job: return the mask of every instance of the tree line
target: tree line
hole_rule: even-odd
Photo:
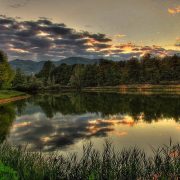
[[[179,83],[180,79],[180,57],[176,55],[164,57],[165,58],[154,57],[147,53],[142,59],[132,58],[126,61],[120,61],[116,62],[102,59],[99,64],[87,65],[70,65],[62,64],[56,68],[53,63],[49,61],[45,63],[42,70],[35,76],[42,81],[44,85],[48,86],[49,85],[57,85],[74,87],[80,89],[84,87],[110,86],[116,86],[122,84],[158,84],[163,83],[168,84],[173,83]]]
[[[120,61],[116,62],[108,60],[101,59],[98,64],[84,65],[80,64],[72,65],[62,64],[56,67],[51,61],[46,61],[41,71],[37,74],[28,76],[23,73],[20,69],[17,69],[16,72],[13,71],[8,63],[6,54],[0,51],[0,89],[10,87],[21,90],[36,90],[46,88],[51,88],[64,87],[75,88],[79,90],[85,87],[117,86],[123,84],[172,84],[180,82],[180,56],[176,55],[172,56],[167,56],[163,58],[157,57],[147,54],[140,59],[132,58],[129,60]]]

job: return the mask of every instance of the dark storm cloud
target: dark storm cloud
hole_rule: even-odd
[[[100,42],[111,42],[112,40],[108,38],[107,38],[105,34],[99,34],[101,33],[97,34],[91,34],[88,32],[84,32],[83,34],[88,37],[92,38],[97,41]]]
[[[132,54],[139,55],[147,51],[158,54],[165,54],[166,50],[160,47],[151,47],[147,46],[143,47],[134,45],[130,43],[118,45],[114,45],[111,39],[104,34],[95,34],[84,31],[77,32],[75,29],[67,27],[64,23],[54,23],[50,20],[45,18],[41,18],[36,21],[21,21],[17,19],[8,17],[1,15],[0,18],[0,48],[5,51],[6,51],[10,58],[11,59],[17,58],[37,60],[48,60],[46,59],[57,60],[65,57],[74,56],[80,56],[92,58],[96,58],[107,57],[121,59],[124,57],[130,58]],[[128,53],[126,52],[128,49]],[[126,55],[122,54],[125,53]]]
[[[88,49],[93,47],[98,49],[107,48],[111,46],[105,43],[112,41],[103,34],[93,34],[86,32],[78,32],[71,28],[68,28],[65,24],[61,23],[54,23],[47,19],[43,18],[36,21],[19,21],[15,19],[4,16],[0,16],[0,34],[1,48],[6,51],[10,55],[15,55],[23,54],[23,58],[27,52],[27,59],[31,53],[34,58],[34,54],[39,58],[43,57],[45,59],[51,56],[55,59],[59,59],[59,55],[58,57],[57,54],[61,54],[61,56],[77,56],[82,54],[83,56],[89,55]],[[100,52],[92,52],[98,55]],[[13,59],[13,57],[10,58]]]

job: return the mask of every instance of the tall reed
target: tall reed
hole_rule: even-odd
[[[125,149],[119,152],[115,151],[113,146],[111,142],[105,141],[102,153],[94,148],[92,143],[89,143],[83,146],[83,154],[79,159],[76,153],[70,154],[66,157],[55,153],[50,153],[46,155],[41,152],[31,152],[24,148],[18,148],[6,143],[0,144],[0,161],[5,165],[15,170],[18,174],[19,179],[32,180],[41,180],[48,179],[53,180],[60,179],[81,180],[79,179],[96,180],[110,180],[139,179],[176,179],[180,178],[180,144],[171,145],[165,146],[165,145],[160,148],[153,151],[153,155],[149,158],[144,151],[137,148]]]

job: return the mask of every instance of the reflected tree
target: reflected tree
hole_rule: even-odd
[[[6,137],[8,134],[13,121],[15,118],[15,109],[13,105],[9,104],[7,105],[0,105],[0,142],[3,142],[6,138]]]
[[[180,118],[180,113],[179,109],[180,105],[180,96],[175,96],[149,95],[128,95],[104,93],[66,93],[59,95],[45,95],[37,96],[34,100],[36,101],[36,105],[39,105],[45,113],[47,117],[51,118],[58,112],[65,114],[81,114],[89,112],[90,113],[101,113],[102,117],[107,117],[111,115],[116,115],[118,114],[131,116],[133,119],[138,121],[139,117],[143,114],[144,120],[148,122],[156,121],[161,118],[172,118],[179,122]]]

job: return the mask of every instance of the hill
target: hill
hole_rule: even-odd
[[[23,60],[17,59],[9,62],[12,68],[15,70],[18,68],[19,68],[26,74],[34,74],[38,73],[41,70],[43,66],[46,61],[41,61],[37,62],[30,60]],[[58,61],[54,61],[52,62],[56,65],[54,66],[58,66],[62,64],[72,65],[77,64],[92,64],[99,63],[99,60],[93,59],[84,58],[80,57],[70,57]]]

